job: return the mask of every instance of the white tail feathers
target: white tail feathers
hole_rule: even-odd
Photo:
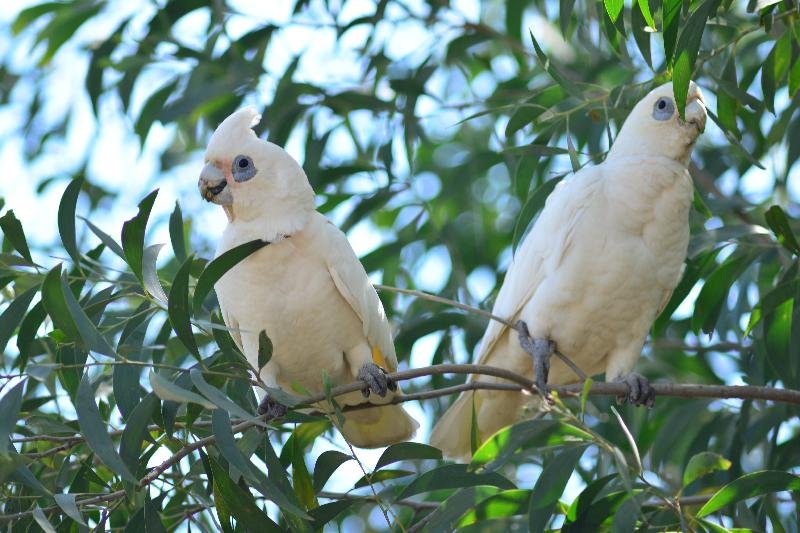
[[[470,391],[461,394],[445,413],[432,430],[430,438],[430,444],[435,447],[441,449],[446,457],[456,460],[469,460],[471,456],[471,435],[474,392]]]
[[[407,440],[413,437],[419,425],[400,405],[386,405],[357,411],[351,411],[346,413],[344,425],[339,428],[346,440],[355,446],[363,448],[375,448]]]

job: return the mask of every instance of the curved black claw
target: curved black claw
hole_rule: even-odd
[[[548,339],[531,338],[526,322],[520,319],[515,325],[519,335],[519,341],[522,348],[533,357],[534,375],[535,383],[537,388],[547,401],[552,401],[549,393],[547,389],[547,383],[550,367],[550,358],[555,352],[555,343]]]
[[[372,362],[367,362],[358,370],[357,379],[365,383],[365,387],[361,390],[364,397],[368,397],[373,392],[381,397],[385,397],[388,391],[396,391],[397,385],[387,374],[385,370]]]
[[[266,394],[258,406],[258,413],[264,417],[265,421],[273,420],[285,416],[288,410],[286,406],[276,401],[268,394]]]
[[[617,402],[621,404],[626,402],[638,406],[644,405],[649,408],[653,407],[655,399],[655,391],[651,386],[647,378],[637,373],[632,372],[621,377],[615,380],[626,384],[628,388],[628,394],[617,397]]]

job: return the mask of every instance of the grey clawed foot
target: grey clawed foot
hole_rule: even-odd
[[[555,352],[555,343],[549,339],[531,338],[527,325],[523,320],[519,320],[516,324],[516,328],[519,334],[519,341],[522,348],[533,357],[534,379],[537,388],[547,401],[553,402],[547,389],[547,383],[550,367],[550,358]]]
[[[382,368],[371,362],[367,362],[358,370],[357,379],[364,382],[365,386],[362,390],[363,397],[369,397],[372,392],[381,397],[385,397],[388,391],[393,391],[397,390],[397,385],[395,381],[388,377],[387,372]]]
[[[284,417],[288,411],[287,407],[273,399],[267,393],[258,406],[258,414],[262,416],[267,421],[269,421]]]
[[[626,384],[628,388],[628,393],[617,397],[617,402],[621,404],[626,402],[638,406],[644,405],[649,408],[653,407],[655,399],[655,391],[649,383],[648,379],[637,373],[631,372],[614,380]]]

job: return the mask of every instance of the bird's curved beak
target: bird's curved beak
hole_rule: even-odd
[[[707,119],[707,113],[704,98],[702,92],[698,86],[692,83],[690,87],[685,110],[685,122],[692,125],[697,129],[698,135],[704,132]]]
[[[198,183],[198,187],[203,198],[207,201],[215,203],[219,205],[230,205],[233,201],[232,195],[227,186],[227,182],[223,173],[214,163],[208,161],[202,169]]]

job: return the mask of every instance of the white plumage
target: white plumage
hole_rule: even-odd
[[[532,337],[554,341],[557,350],[571,359],[589,376],[605,372],[606,380],[614,380],[631,371],[639,356],[650,326],[681,278],[689,237],[688,214],[694,193],[687,167],[694,142],[705,126],[706,114],[699,89],[691,83],[684,121],[679,118],[672,99],[672,83],[651,90],[633,109],[602,164],[586,167],[559,183],[547,201],[538,219],[515,253],[492,312],[513,322],[524,319]],[[473,405],[480,441],[518,418],[526,398],[520,393],[496,391],[475,391],[462,394],[433,429],[430,442],[453,458],[469,458]],[[516,332],[496,321],[490,322],[480,345],[478,363],[506,368],[523,375],[532,375],[532,358],[521,346]],[[548,382],[563,385],[578,380],[572,371],[559,360],[553,359]]]
[[[362,368],[376,365],[389,372],[396,371],[397,361],[388,323],[383,307],[363,268],[342,232],[315,210],[313,192],[302,169],[282,148],[257,138],[251,128],[261,119],[253,108],[244,108],[231,115],[215,130],[206,152],[206,163],[199,185],[204,197],[223,206],[229,222],[219,243],[217,254],[254,239],[268,240],[270,244],[247,258],[225,274],[215,286],[225,322],[232,330],[233,337],[253,366],[258,367],[258,332],[265,330],[273,344],[273,359],[259,371],[266,386],[279,387],[291,393],[296,385],[313,392],[322,392],[325,373],[334,385],[356,381]],[[399,405],[387,405],[347,413],[341,431],[351,444],[362,447],[376,447],[411,438],[418,425]],[[386,389],[384,382],[381,392],[388,393],[382,398],[373,392],[366,401],[360,392],[337,399],[346,406],[368,401],[377,404],[386,403],[396,392]]]

